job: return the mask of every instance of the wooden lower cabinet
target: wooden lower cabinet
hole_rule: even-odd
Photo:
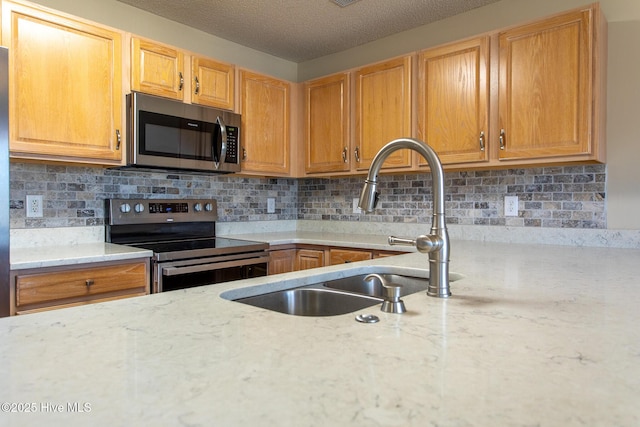
[[[296,271],[325,266],[324,250],[310,249],[297,249],[296,254],[295,267]]]
[[[275,250],[270,251],[270,257],[268,269],[268,275],[284,273],[288,272],[295,271],[296,248],[289,249]]]
[[[406,252],[394,251],[385,251],[365,249],[346,248],[316,245],[302,245],[292,244],[290,245],[284,245],[272,246],[270,252],[269,275],[277,274],[351,262],[366,260],[388,256],[398,255]]]
[[[359,261],[368,260],[373,258],[373,253],[369,250],[359,250],[349,249],[331,248],[329,251],[329,264],[333,265],[354,262]]]
[[[12,293],[11,314],[23,314],[105,301],[148,294],[150,281],[149,264],[149,259],[122,261],[67,267],[56,267],[11,271],[11,287]]]

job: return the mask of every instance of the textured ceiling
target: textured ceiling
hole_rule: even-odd
[[[222,38],[294,62],[302,62],[344,50],[498,1],[494,0],[358,0],[343,8],[330,0],[117,0],[121,2]]]

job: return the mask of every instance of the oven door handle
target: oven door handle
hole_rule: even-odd
[[[270,259],[269,255],[252,258],[247,258],[239,260],[224,262],[218,262],[179,267],[162,267],[162,276],[175,276],[185,274],[216,270],[233,267],[253,265],[267,262],[268,263]]]

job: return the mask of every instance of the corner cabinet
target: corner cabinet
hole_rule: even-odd
[[[114,165],[120,164],[122,158],[123,110],[122,33],[43,8],[9,1],[2,1],[2,45],[9,47],[9,81],[10,153],[13,158],[23,158]]]
[[[208,58],[192,54],[174,47],[138,37],[131,37],[131,84],[132,90],[211,107],[233,110],[234,106],[235,66]],[[185,62],[190,63],[190,68],[185,68]]]
[[[499,85],[498,126],[499,156],[500,161],[512,160],[553,158],[599,160],[604,160],[604,120],[605,98],[604,94],[606,58],[606,23],[597,4],[587,8],[566,13],[531,24],[504,31],[499,34]]]
[[[355,133],[355,151],[356,171],[366,171],[379,150],[390,141],[399,138],[412,136],[412,56],[405,56],[355,70],[355,110],[356,114]],[[382,169],[397,169],[410,168],[412,164],[412,153],[408,150],[398,150],[387,158]]]
[[[245,70],[240,70],[240,92],[242,121],[241,136],[242,163],[242,173],[279,176],[289,176],[290,169],[290,83],[285,81]]]
[[[489,161],[489,151],[486,146],[486,139],[489,134],[489,37],[481,37],[421,52],[418,57],[418,139],[425,141],[437,152],[443,164],[480,163]],[[419,166],[427,166],[426,161],[421,156],[418,161]]]

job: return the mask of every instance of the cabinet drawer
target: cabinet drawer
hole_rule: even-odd
[[[56,272],[16,275],[16,306],[21,307],[36,304],[67,301],[80,298],[85,299],[110,293],[145,292],[148,281],[146,262],[124,264],[101,267],[97,267]]]
[[[372,259],[372,255],[371,251],[365,250],[358,250],[336,249],[331,248],[330,251],[330,265],[334,265]]]

